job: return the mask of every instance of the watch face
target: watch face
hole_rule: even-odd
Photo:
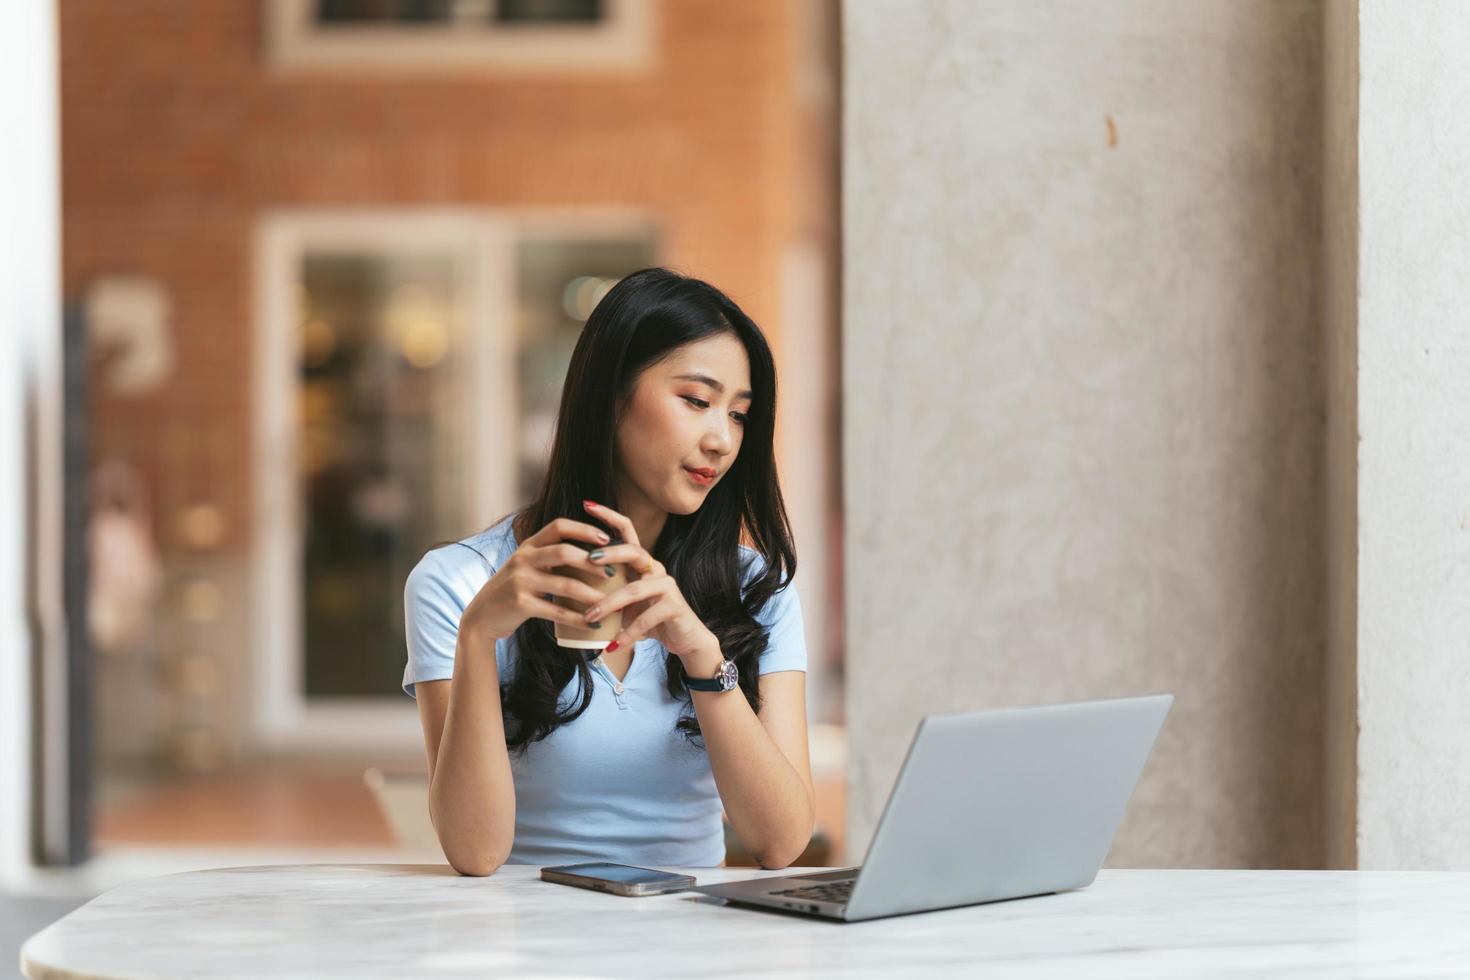
[[[735,664],[731,661],[726,660],[722,662],[719,678],[722,691],[728,691],[738,686],[738,671]]]

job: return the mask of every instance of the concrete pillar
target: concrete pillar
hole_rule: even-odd
[[[1358,427],[1356,517],[1357,864],[1363,868],[1470,869],[1470,497],[1470,111],[1470,6],[1458,0],[1419,0],[1411,6],[1389,0],[1358,0],[1356,413]]]
[[[1316,0],[1111,0],[1107,3],[851,0],[844,5],[844,447],[847,692],[851,745],[848,860],[859,861],[918,719],[927,712],[1172,690],[1177,700],[1109,857],[1112,866],[1314,867],[1323,864],[1324,408],[1320,296],[1322,11]]]
[[[59,584],[60,459],[59,392],[61,335],[58,95],[56,6],[44,0],[15,0],[0,6],[0,124],[9,150],[0,156],[0,214],[4,215],[4,234],[0,236],[0,885],[23,878],[31,866],[33,841],[33,675],[37,662],[37,618],[42,636],[60,624],[60,615],[58,590],[45,590],[39,607],[34,590],[37,567]],[[53,500],[38,491],[51,489]]]

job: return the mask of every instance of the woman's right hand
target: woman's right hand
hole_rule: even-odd
[[[559,517],[522,542],[501,568],[486,582],[464,610],[460,622],[460,632],[477,634],[483,640],[496,640],[508,637],[528,618],[536,617],[584,628],[588,625],[578,610],[553,603],[545,598],[548,593],[573,600],[586,606],[602,601],[604,594],[585,582],[573,577],[553,574],[552,569],[568,566],[585,568],[596,574],[602,574],[602,567],[591,563],[588,549],[567,542],[571,540],[585,541],[594,547],[610,543],[607,534],[595,526]]]

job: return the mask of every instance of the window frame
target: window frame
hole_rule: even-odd
[[[576,24],[503,24],[434,26],[379,24],[321,27],[312,21],[313,0],[263,0],[264,55],[267,68],[277,74],[330,71],[335,72],[505,75],[642,74],[652,72],[656,59],[657,13],[655,0],[604,0],[606,15],[596,26]]]
[[[297,456],[300,432],[295,410],[299,361],[298,274],[304,254],[317,249],[390,253],[430,249],[452,252],[472,270],[466,358],[477,383],[465,439],[474,445],[478,463],[463,485],[472,530],[517,507],[514,470],[502,464],[517,451],[520,397],[516,364],[517,243],[542,237],[586,239],[649,238],[660,255],[668,235],[657,215],[643,208],[607,205],[590,207],[430,208],[406,207],[290,207],[265,210],[256,226],[255,251],[252,487],[251,631],[245,648],[251,689],[247,740],[265,750],[352,749],[411,752],[421,746],[422,735],[416,706],[400,692],[377,697],[307,697],[304,690],[303,607]]]

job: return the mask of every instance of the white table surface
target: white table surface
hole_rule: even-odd
[[[717,899],[688,892],[632,899],[542,882],[537,866],[505,865],[489,878],[460,877],[444,865],[268,865],[190,872],[131,882],[114,888],[33,936],[21,950],[21,969],[30,977],[450,977],[496,975],[555,977],[680,977],[832,974],[878,977],[962,972],[1007,977],[1470,977],[1470,873],[1418,872],[1104,870],[1089,887],[1053,895],[847,924],[729,906]],[[689,868],[700,884],[786,872]]]

